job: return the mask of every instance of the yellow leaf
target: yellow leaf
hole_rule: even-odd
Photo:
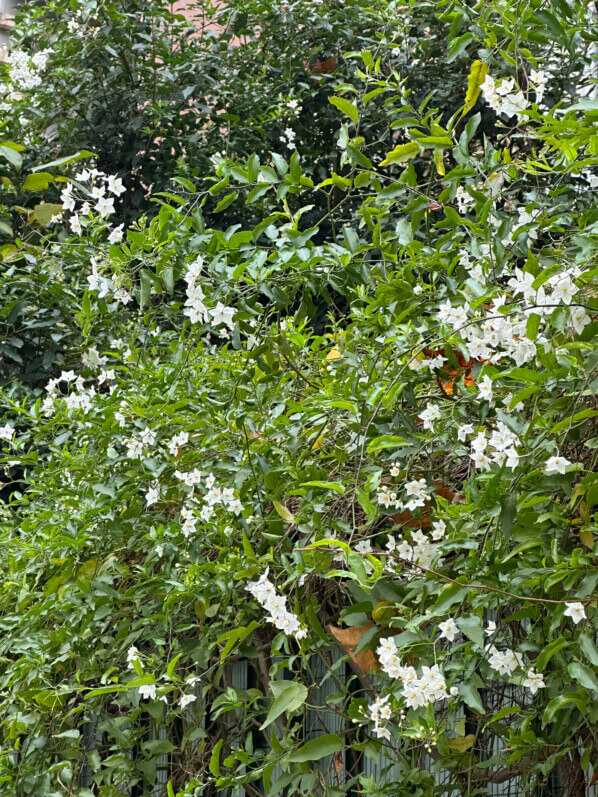
[[[419,145],[413,141],[408,143],[399,145],[392,150],[381,163],[380,165],[383,166],[399,163],[403,163],[413,159],[419,153]]]
[[[474,107],[480,93],[480,86],[484,83],[487,71],[487,65],[479,60],[475,60],[472,64],[468,78],[468,86],[465,100],[464,113],[466,113]]]
[[[445,175],[446,171],[443,159],[443,155],[444,151],[440,149],[434,149],[433,156],[437,171],[439,175]]]
[[[469,735],[462,737],[453,738],[448,740],[449,748],[455,752],[460,753],[464,753],[472,747],[475,741],[475,737],[473,734],[469,734]]]
[[[590,549],[593,550],[594,546],[594,540],[593,533],[589,530],[585,530],[580,532],[580,539],[583,544]]]
[[[275,500],[273,500],[273,505],[278,514],[286,521],[291,523],[295,523],[295,518],[293,514],[288,510],[286,506]]]
[[[343,355],[342,355],[337,346],[334,346],[327,355],[325,359],[327,360],[331,360],[335,359],[342,358]]]
[[[325,432],[322,432],[316,439],[313,444],[312,446],[312,450],[314,451],[320,449],[323,444],[325,437]]]

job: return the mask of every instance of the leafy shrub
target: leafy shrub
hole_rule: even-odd
[[[150,794],[160,766],[167,767],[167,794],[205,794],[240,786],[251,794],[477,794],[500,782],[541,789],[558,773],[564,793],[582,795],[593,776],[598,654],[596,643],[597,372],[596,209],[589,189],[597,183],[596,105],[584,69],[591,40],[586,9],[555,2],[553,7],[491,2],[483,8],[410,6],[414,18],[433,16],[446,37],[418,44],[434,63],[459,61],[458,80],[435,73],[443,105],[419,97],[414,65],[411,86],[372,49],[346,55],[347,74],[355,77],[326,102],[337,123],[337,165],[325,176],[314,171],[314,150],[217,158],[213,176],[173,174],[175,188],[154,198],[156,209],[119,232],[109,205],[120,189],[115,179],[85,166],[69,180],[61,215],[35,259],[45,285],[63,273],[69,330],[58,372],[23,400],[3,391],[5,468],[20,467],[28,485],[3,506],[2,691],[4,746],[0,779],[8,794]],[[252,679],[244,689],[231,686],[231,667],[249,661]],[[389,131],[381,157],[363,115]],[[381,779],[364,777],[362,762],[384,756]],[[235,224],[215,223],[234,211]]]

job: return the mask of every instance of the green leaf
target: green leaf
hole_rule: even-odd
[[[151,304],[150,294],[151,296],[151,276],[150,272],[143,268],[140,273],[140,307],[142,308]]]
[[[93,158],[98,157],[93,153],[86,150],[81,150],[72,156],[68,156],[43,164],[32,169],[33,172],[38,172],[51,167],[66,165],[80,160],[86,158]]]
[[[445,586],[435,604],[431,607],[430,611],[431,615],[436,616],[445,614],[447,610],[454,604],[460,602],[464,599],[468,592],[467,588],[458,584],[451,583]]]
[[[236,199],[238,195],[236,191],[233,191],[221,199],[216,206],[213,212],[218,213],[225,209]]]
[[[507,541],[509,541],[511,536],[511,532],[515,523],[517,512],[517,497],[511,493],[504,493],[500,498],[501,509],[500,516],[500,521],[504,536]]]
[[[540,653],[536,661],[536,670],[541,673],[545,668],[548,662],[557,652],[568,646],[571,643],[561,637],[546,645]]]
[[[342,97],[334,96],[329,97],[329,102],[346,115],[357,125],[359,121],[359,117],[357,109],[355,105]]]
[[[590,637],[586,632],[582,632],[579,637],[579,641],[582,652],[594,667],[598,667],[598,649]]]
[[[554,721],[555,715],[566,706],[572,703],[576,705],[580,712],[585,715],[586,709],[586,703],[585,696],[579,692],[571,692],[561,695],[559,695],[551,700],[545,709],[542,720],[543,727],[548,724]]]
[[[409,143],[398,145],[392,151],[388,153],[386,157],[379,165],[384,166],[395,164],[401,164],[413,159],[419,152],[419,145],[414,142],[409,142]]]
[[[328,734],[308,742],[300,748],[286,757],[287,761],[294,763],[298,763],[317,760],[333,754],[342,750],[344,746],[342,738],[335,734]]]
[[[487,71],[487,65],[479,60],[475,60],[472,64],[468,78],[468,83],[464,108],[464,113],[470,111],[475,105],[481,90],[480,88],[485,79]]]
[[[275,698],[271,704],[265,721],[260,727],[260,731],[267,727],[283,713],[287,712],[290,713],[298,709],[305,703],[308,694],[308,690],[303,684],[293,681],[271,681],[270,686]]]
[[[569,664],[568,671],[572,678],[573,678],[585,688],[598,692],[598,681],[592,670],[587,665],[574,661]]]
[[[331,489],[342,494],[345,492],[345,486],[337,482],[321,481],[308,481],[300,484],[300,486],[305,487],[316,487],[324,489]]]
[[[22,162],[22,157],[19,152],[4,144],[0,144],[0,157],[1,157],[17,169],[20,169]]]
[[[223,737],[216,742],[216,743],[212,751],[209,764],[209,768],[211,773],[216,777],[220,777],[220,751],[222,747],[224,741]]]
[[[411,442],[400,436],[394,435],[383,435],[373,439],[368,445],[368,452],[372,453],[379,450],[389,448],[394,448],[411,445]]]
[[[485,709],[478,690],[473,684],[466,682],[462,682],[458,687],[459,693],[466,705],[481,715],[485,714]]]
[[[456,620],[456,623],[458,627],[469,639],[482,648],[484,647],[484,630],[481,618],[476,615],[470,615],[472,616],[461,617]]]

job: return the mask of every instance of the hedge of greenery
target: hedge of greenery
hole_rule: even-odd
[[[279,7],[237,2],[218,10],[227,26],[211,35],[181,37],[182,22],[153,0],[142,18],[131,3],[58,1],[24,11],[6,75],[3,158],[2,295],[2,458],[0,642],[0,793],[15,795],[149,795],[166,767],[165,795],[338,795],[486,794],[490,784],[513,784],[518,793],[543,794],[558,779],[560,794],[585,795],[593,780],[598,743],[598,668],[595,533],[598,529],[598,209],[598,103],[591,69],[597,30],[592,9],[578,0],[352,4],[297,2]],[[123,139],[119,156],[110,136],[124,110],[103,124],[101,92],[122,80],[130,56],[139,67],[139,81],[116,99],[141,115],[146,145]],[[61,91],[82,96],[99,129],[86,133],[76,104],[55,109],[56,138],[44,138]],[[231,668],[248,661],[253,680],[246,690],[231,686]],[[180,107],[206,111],[190,138]],[[391,762],[376,779],[363,775],[365,760]],[[26,114],[32,124],[20,144],[15,120]],[[155,70],[171,51],[181,70]],[[316,717],[322,733],[307,734],[307,717]],[[136,28],[139,57],[126,36]],[[218,64],[235,79],[220,81]],[[314,133],[329,124],[325,143]]]

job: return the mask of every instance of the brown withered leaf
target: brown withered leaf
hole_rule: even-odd
[[[359,669],[366,673],[372,670],[376,671],[380,669],[380,664],[374,655],[372,651],[362,651],[356,652],[356,648],[363,635],[374,625],[368,621],[365,625],[358,627],[339,628],[332,625],[328,626],[329,631],[336,640],[345,650]]]
[[[420,528],[425,529],[431,527],[431,520],[429,512],[430,503],[426,501],[421,517],[416,517],[408,510],[400,512],[392,516],[395,523],[406,528]],[[461,503],[459,496],[444,484],[433,480],[434,493],[453,503]]]

